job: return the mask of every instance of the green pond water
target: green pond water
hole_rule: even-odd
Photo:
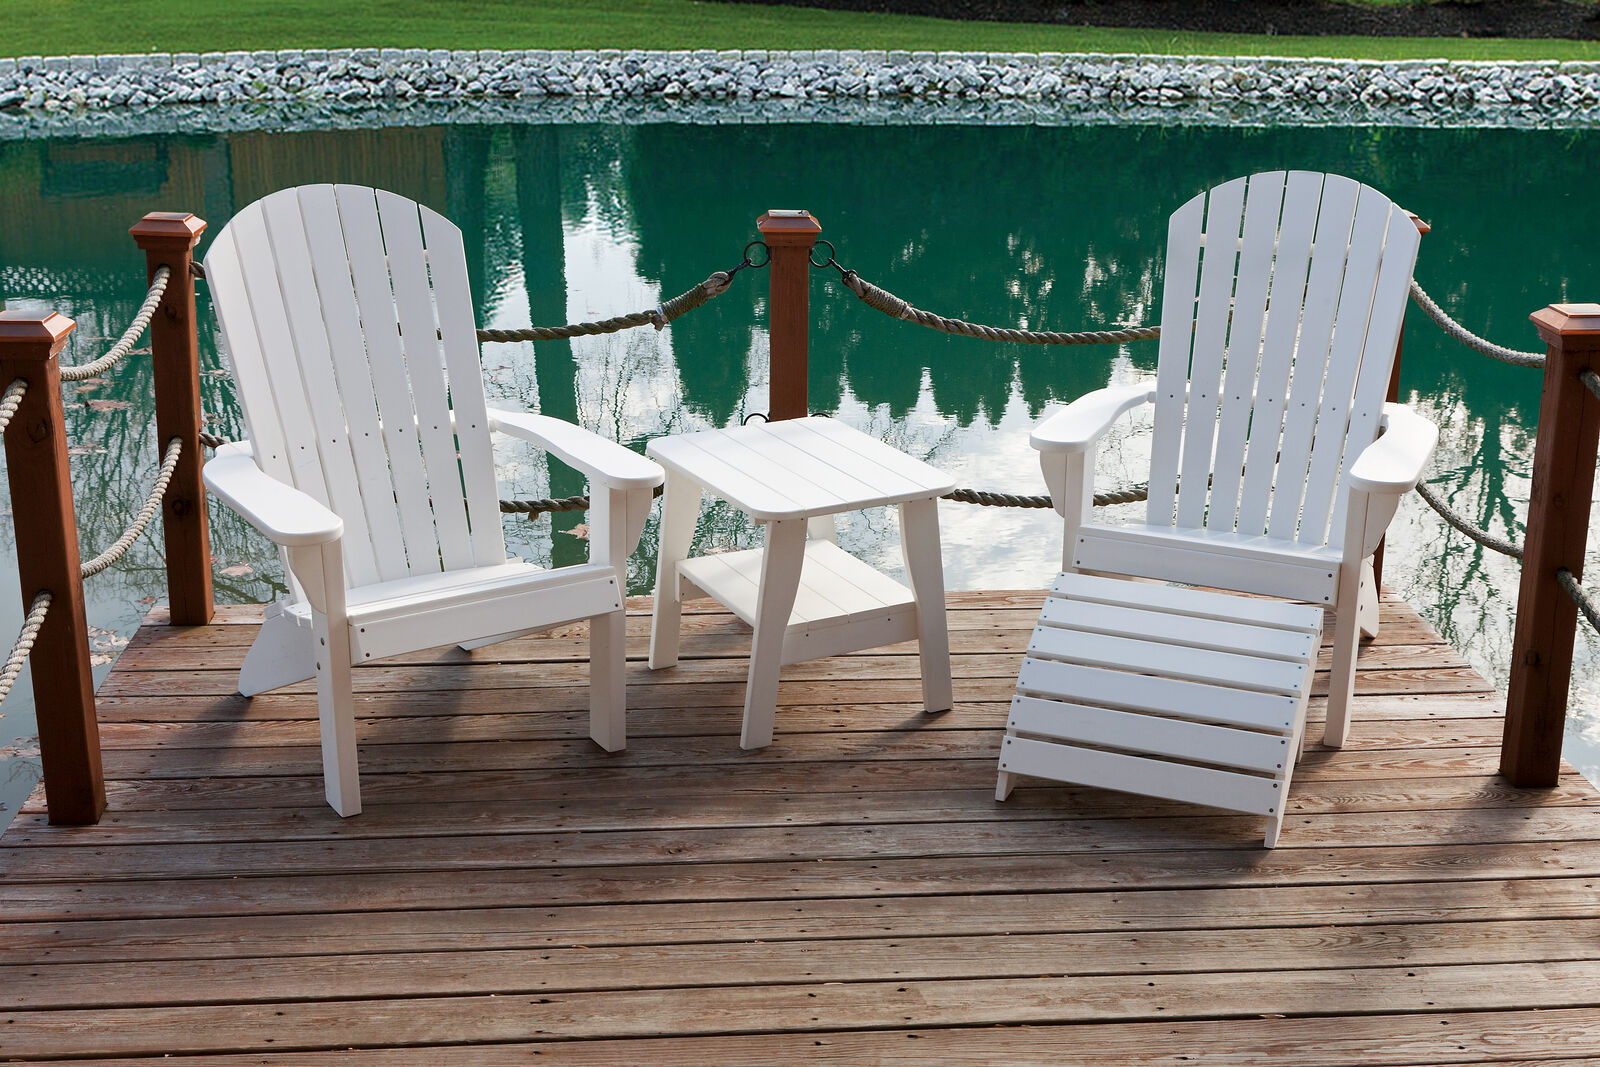
[[[737,261],[763,209],[805,207],[818,216],[842,263],[923,307],[979,321],[1057,331],[1149,323],[1157,316],[1167,215],[1196,192],[1234,176],[1282,167],[1341,172],[1376,186],[1429,221],[1416,278],[1468,328],[1517,348],[1539,347],[1526,316],[1549,302],[1600,299],[1600,209],[1591,182],[1600,169],[1600,132],[1478,129],[757,125],[406,127],[366,131],[11,142],[0,146],[0,293],[8,308],[56,309],[79,322],[67,359],[80,363],[102,352],[130,319],[144,293],[142,260],[125,231],[146,210],[193,210],[218,230],[236,209],[277,188],[321,180],[389,187],[444,212],[464,229],[480,325],[502,327],[591,319],[652,306]],[[811,404],[954,472],[962,485],[1024,493],[1044,491],[1026,432],[1042,409],[1103,385],[1154,375],[1155,344],[1046,350],[943,336],[883,317],[819,272],[812,287]],[[484,346],[486,377],[495,400],[572,419],[641,450],[649,437],[731,423],[766,408],[766,274],[750,271],[725,295],[660,332],[647,329],[565,343]],[[1442,427],[1433,478],[1479,524],[1521,537],[1540,385],[1539,372],[1503,366],[1454,345],[1413,308],[1406,332],[1402,395]],[[1392,526],[1385,579],[1478,667],[1505,684],[1518,568],[1453,534],[1413,496]],[[67,395],[77,504],[85,556],[114,540],[146,491],[157,464],[149,360],[140,357]],[[1054,514],[945,504],[940,508],[950,588],[1039,588],[1058,569],[1060,529]],[[86,586],[99,676],[165,587],[158,536]],[[252,531],[213,504],[213,541],[219,602],[265,602],[284,590],[277,555]],[[0,801],[12,812],[39,774],[27,675],[0,709]],[[1592,777],[1600,770],[1600,643],[1582,627],[1566,754]],[[505,523],[513,551],[538,562],[580,559],[579,515]],[[581,480],[512,445],[500,446],[502,496],[579,493]],[[204,398],[216,432],[241,437],[236,401],[218,356],[202,284]],[[893,517],[881,510],[853,516],[841,528],[841,543],[895,574],[900,568]],[[1098,464],[1103,487],[1142,481],[1149,425],[1130,421],[1115,433]],[[708,510],[698,535],[703,546],[751,545],[758,532],[734,512]],[[655,538],[653,521],[631,566],[632,591],[650,589]],[[16,595],[0,597],[0,633],[14,634],[23,614]],[[9,542],[0,567],[15,567]]]

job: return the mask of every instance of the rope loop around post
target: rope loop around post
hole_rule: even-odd
[[[95,377],[119,363],[132,351],[134,345],[147,328],[166,291],[171,275],[170,267],[160,266],[155,272],[145,298],[137,314],[121,337],[105,355],[89,363],[76,366],[60,366],[60,377],[63,382],[75,382]]]
[[[24,394],[29,386],[27,380],[19,378],[14,380],[8,385],[0,399],[0,434],[3,434],[20,406]]]

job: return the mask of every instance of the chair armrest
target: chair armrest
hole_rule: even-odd
[[[652,488],[664,482],[664,472],[657,464],[625,447],[568,422],[537,414],[489,409],[490,428],[539,445],[565,463],[588,476],[591,480],[607,487],[619,489]]]
[[[1416,486],[1433,454],[1438,439],[1438,429],[1432,422],[1399,404],[1387,403],[1380,423],[1383,433],[1363,450],[1350,469],[1351,490],[1381,495],[1402,495]]]
[[[1147,384],[1112,386],[1086,394],[1044,418],[1030,434],[1030,445],[1040,452],[1083,452],[1091,450],[1119,416],[1154,399],[1155,386]]]
[[[249,443],[239,442],[222,446],[202,468],[203,481],[212,493],[276,544],[287,547],[302,547],[338,541],[345,526],[341,518],[311,496],[264,473],[256,464]]]

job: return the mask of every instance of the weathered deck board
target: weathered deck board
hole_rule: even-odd
[[[685,615],[684,663],[653,675],[641,663],[649,620],[632,604],[629,751],[606,755],[587,743],[581,627],[477,651],[435,650],[357,670],[365,814],[342,821],[322,805],[314,694],[304,685],[246,701],[232,694],[233,676],[254,632],[254,609],[225,609],[212,627],[172,630],[154,612],[102,688],[100,705],[111,811],[96,828],[50,828],[37,793],[0,840],[0,1057],[17,1058],[192,1056],[192,1063],[457,1063],[531,1059],[567,1063],[1025,1063],[1378,1064],[1571,1062],[1600,1055],[1600,793],[1572,772],[1552,791],[1515,790],[1496,776],[1501,708],[1491,688],[1404,603],[1385,597],[1383,634],[1362,655],[1351,743],[1338,753],[1313,744],[1297,771],[1280,849],[1259,849],[1260,820],[1097,790],[1031,783],[1002,806],[992,800],[995,759],[1014,673],[1041,596],[1002,592],[951,595],[956,709],[924,717],[912,645],[786,667],[775,744],[759,754],[736,748],[748,631],[706,604]]]

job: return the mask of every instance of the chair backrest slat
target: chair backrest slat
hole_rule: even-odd
[[[1248,179],[1243,232],[1230,326],[1211,488],[1205,526],[1214,529],[1232,529],[1237,514],[1248,430],[1251,424],[1284,189],[1284,172],[1257,174]]]
[[[409,380],[440,554],[445,570],[473,566],[459,462],[456,451],[435,315],[430,290],[417,205],[412,201],[381,190],[376,197],[398,317],[398,335],[401,343],[405,379]]]
[[[1174,212],[1170,229],[1147,523],[1296,540],[1308,546],[1339,545],[1348,490],[1343,473],[1356,454],[1375,438],[1418,244],[1415,226],[1384,195],[1347,179],[1303,172],[1275,172],[1227,182]],[[1197,234],[1203,205],[1204,237]]]
[[[1197,528],[1203,524],[1207,499],[1204,489],[1212,470],[1222,376],[1236,271],[1246,179],[1239,178],[1214,188],[1209,195],[1198,304],[1193,321],[1193,346],[1189,369],[1189,393],[1185,411],[1182,454],[1178,490],[1178,527]]]
[[[1202,193],[1175,211],[1169,223],[1167,261],[1162,304],[1162,322],[1179,324],[1160,333],[1154,434],[1146,521],[1164,526],[1173,523],[1189,361],[1193,338],[1190,326],[1195,316],[1205,198]]]
[[[1248,449],[1244,461],[1245,472],[1240,494],[1237,529],[1241,532],[1265,533],[1268,506],[1282,438],[1296,336],[1299,332],[1323,176],[1305,172],[1291,172],[1285,183],[1280,227],[1255,402],[1250,421]]]
[[[1363,362],[1374,295],[1392,204],[1381,194],[1364,186],[1359,196],[1334,331],[1317,419],[1318,427],[1311,454],[1297,540],[1317,545],[1325,542],[1333,498],[1351,429],[1350,416],[1354,387]],[[1386,369],[1392,362],[1393,338],[1384,363]]]
[[[347,255],[354,284],[391,473],[395,485],[409,572],[416,573],[440,569],[436,539],[426,491],[426,479],[417,432],[416,414],[406,376],[391,281],[373,192],[359,187],[339,186],[335,187]]]
[[[1420,242],[1420,234],[1411,218],[1397,210],[1390,213],[1385,240],[1385,254],[1379,269],[1368,325],[1369,334],[1378,338],[1398,338],[1408,303],[1412,269]],[[1375,360],[1363,360],[1355,388],[1350,417],[1349,439],[1353,441],[1375,440],[1392,370],[1392,363]],[[1335,504],[1328,532],[1328,543],[1341,546],[1350,490],[1347,479],[1341,479],[1336,492]]]
[[[1294,350],[1288,405],[1268,520],[1268,536],[1294,540],[1298,529],[1299,510],[1315,432],[1316,420],[1355,209],[1359,183],[1331,174],[1324,179],[1311,265],[1304,297],[1301,328]]]
[[[294,190],[301,211],[319,300],[315,309],[320,315],[329,341],[330,356],[342,405],[370,540],[370,549],[380,580],[393,580],[409,575],[395,490],[377,406],[371,372],[333,185],[305,186]]]
[[[241,271],[234,231],[229,227],[212,242],[205,259],[207,288],[211,293],[224,339],[223,349],[229,363],[257,464],[264,472],[281,481],[293,484],[283,430],[272,401],[272,390]]]
[[[264,470],[317,498],[345,518],[346,578],[353,585],[505,561],[488,423],[461,235],[450,222],[405,198],[364,187],[321,185],[285,190],[248,206],[231,221],[206,255],[211,286],[256,454]]]
[[[424,205],[420,211],[446,367],[452,387],[450,399],[455,416],[474,558],[479,565],[495,564],[506,559],[485,396],[481,381],[480,353],[471,301],[464,245],[459,227]]]
[[[330,499],[322,469],[318,438],[311,417],[306,388],[301,375],[263,213],[258,211],[238,220],[236,239],[243,279],[248,293],[257,335],[271,389],[271,402],[283,430],[288,462],[293,484],[325,505]]]
[[[291,188],[262,199],[261,214],[272,250],[272,260],[259,259],[246,266],[251,295],[259,305],[272,303],[276,314],[279,304],[261,291],[275,282],[281,293],[281,307],[296,359],[275,361],[297,372],[306,398],[315,436],[303,446],[319,456],[326,489],[325,504],[332,500],[361,499],[360,486],[350,445],[349,432],[332,363],[327,330],[321,313],[305,226],[297,195]],[[354,583],[365,584],[379,580],[364,508],[351,508],[346,519],[346,567]]]

